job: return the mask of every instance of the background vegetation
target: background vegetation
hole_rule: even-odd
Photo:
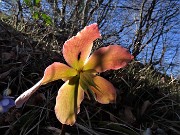
[[[148,135],[155,134],[163,135],[166,134],[175,135],[180,134],[180,128],[179,83],[179,47],[179,26],[180,21],[179,8],[179,1],[165,0],[76,0],[72,1],[66,0],[2,0],[0,3],[0,42],[1,60],[0,67],[0,81],[1,95],[7,93],[15,98],[39,80],[43,75],[44,70],[47,66],[55,61],[63,62],[62,54],[61,50],[64,42],[75,34],[87,25],[97,21],[103,38],[94,42],[94,49],[111,44],[119,44],[129,49],[135,57],[134,61],[130,63],[128,67],[124,69],[102,73],[102,75],[116,86],[118,94],[117,103],[112,105],[101,105],[94,101],[85,100],[81,106],[81,111],[78,116],[77,123],[71,127],[65,127],[65,131],[69,134],[127,134],[131,135],[142,134]],[[48,134],[60,134],[61,126],[54,114],[54,107],[57,91],[62,84],[62,81],[57,81],[42,87],[30,100],[23,108],[19,109],[13,108],[8,112],[0,115],[0,130],[5,134],[9,135]]]

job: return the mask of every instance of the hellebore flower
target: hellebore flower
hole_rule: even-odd
[[[14,101],[11,97],[7,96],[2,96],[0,100],[0,113],[4,113],[8,111],[8,110],[14,106],[15,106],[15,102]]]
[[[126,66],[128,62],[134,58],[126,49],[118,45],[111,45],[106,47],[102,47],[90,55],[94,40],[101,37],[97,24],[92,24],[87,26],[80,32],[75,36],[66,41],[63,47],[63,54],[64,58],[68,65],[62,64],[64,63],[55,62],[46,68],[44,74],[43,78],[36,84],[33,87],[26,91],[17,98],[15,102],[17,107],[21,107],[24,102],[28,100],[31,95],[41,86],[53,81],[60,79],[64,80],[65,82],[61,87],[58,92],[56,99],[55,111],[57,119],[63,124],[72,125],[76,122],[76,117],[80,110],[80,105],[84,97],[84,91],[89,97],[89,93],[93,95],[96,101],[103,104],[107,104],[113,102],[115,102],[116,98],[116,91],[114,87],[110,82],[103,78],[97,75],[97,73],[103,72],[107,70],[113,69],[115,70]]]

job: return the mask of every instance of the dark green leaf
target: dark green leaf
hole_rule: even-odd
[[[34,5],[38,7],[40,6],[40,4],[41,0],[34,0]]]
[[[51,25],[52,24],[52,20],[51,17],[44,13],[42,13],[41,16],[44,21],[45,21],[46,25]]]
[[[39,12],[34,12],[33,15],[33,19],[38,20],[39,18]]]

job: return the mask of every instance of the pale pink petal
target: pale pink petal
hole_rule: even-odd
[[[42,81],[42,79],[32,87],[23,93],[15,100],[15,104],[17,108],[22,107],[22,106],[30,97],[41,85]]]
[[[43,85],[50,82],[57,80],[62,79],[70,78],[77,75],[77,70],[74,69],[62,63],[56,62],[54,62],[54,63],[47,67],[45,70],[43,78],[42,85]]]
[[[42,79],[32,87],[23,93],[17,98],[15,102],[16,106],[17,107],[21,107],[30,97],[40,86],[59,79],[69,78],[74,76],[77,75],[77,71],[74,69],[66,65],[61,63],[56,62],[52,64],[45,69],[44,75]]]
[[[97,71],[98,72],[103,72],[107,70],[114,69],[114,70],[125,67],[129,61],[130,62],[134,57],[128,52],[128,50],[118,45],[109,45],[111,46],[103,47],[102,47],[94,52],[90,57],[87,63],[85,64],[84,69],[84,70],[88,70],[93,69]]]
[[[92,86],[90,88],[94,93],[95,94],[95,98],[98,102],[103,104],[114,103],[116,100],[116,90],[112,84],[113,83],[111,83],[105,79],[99,76],[95,76],[93,80],[97,87],[98,88],[96,88]]]
[[[63,55],[67,63],[74,68],[78,70],[81,69],[89,56],[90,55],[93,44],[93,41],[101,37],[100,33],[99,32],[98,27],[96,23],[95,23],[88,26],[87,26],[75,36],[71,38],[67,41],[65,43],[63,47]]]
[[[55,111],[57,119],[63,124],[69,125],[73,125],[75,123],[76,119],[77,113],[79,113],[80,109],[80,104],[84,98],[84,92],[80,86],[77,84],[72,83],[69,80],[65,82],[59,90],[56,99]],[[76,86],[78,85],[78,87]]]

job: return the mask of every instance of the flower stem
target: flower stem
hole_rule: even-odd
[[[65,124],[62,124],[61,133],[60,135],[65,135]]]

